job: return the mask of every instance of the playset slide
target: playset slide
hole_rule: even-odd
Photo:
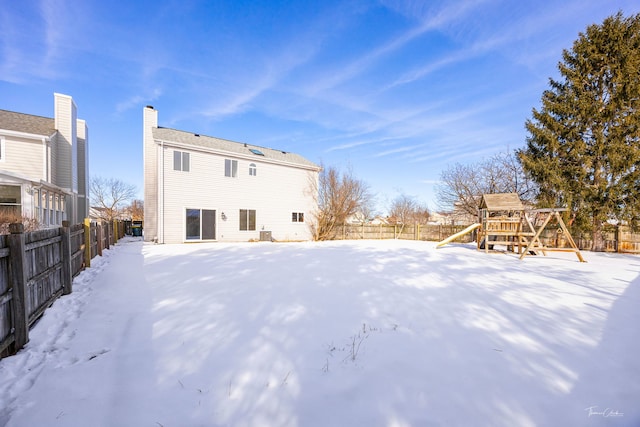
[[[477,223],[471,225],[463,230],[443,240],[436,245],[436,248],[443,246],[460,237],[471,232],[481,226],[481,224]]]

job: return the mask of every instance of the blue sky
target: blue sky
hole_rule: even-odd
[[[79,116],[88,122],[90,137],[90,174],[117,178],[137,186],[142,199],[142,108],[152,104],[159,112],[159,125],[298,153],[313,161],[353,171],[354,175],[369,184],[382,212],[401,192],[437,209],[434,187],[443,169],[454,163],[474,163],[500,152],[522,147],[526,136],[524,123],[538,103],[550,77],[555,77],[561,55],[586,27],[620,11],[627,15],[640,12],[640,2],[620,0],[518,1],[508,0],[448,1],[194,1],[0,0],[0,109],[53,117],[53,92],[71,95],[77,103]]]

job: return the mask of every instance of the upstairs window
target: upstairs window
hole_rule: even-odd
[[[256,176],[257,174],[257,168],[256,164],[252,163],[249,166],[249,175],[252,176]]]
[[[293,212],[292,215],[292,222],[304,222],[304,213],[300,212]]]
[[[225,176],[228,177],[237,177],[237,175],[238,161],[236,160],[225,159]]]
[[[173,169],[177,171],[183,171],[188,172],[190,168],[190,155],[188,152],[174,151],[174,164]]]

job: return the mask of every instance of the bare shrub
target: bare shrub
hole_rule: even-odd
[[[9,229],[9,225],[12,223],[22,223],[24,226],[24,231],[29,232],[38,230],[42,228],[40,223],[36,218],[28,217],[12,214],[4,213],[6,214],[0,214],[0,235],[10,234]]]
[[[345,223],[348,218],[359,212],[368,211],[373,199],[367,184],[355,178],[350,170],[342,174],[336,167],[322,168],[317,182],[312,182],[313,193],[317,195],[317,211],[313,213],[314,221],[311,226],[315,240],[330,240],[335,238],[339,226]]]

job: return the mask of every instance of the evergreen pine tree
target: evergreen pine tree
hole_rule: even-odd
[[[517,153],[523,167],[539,186],[539,202],[543,207],[566,206],[570,209],[570,220],[574,229],[591,230],[593,237],[593,250],[602,250],[604,245],[602,235],[603,225],[610,219],[636,224],[640,218],[640,14],[625,18],[620,11],[616,16],[609,17],[600,25],[590,25],[584,33],[580,33],[571,50],[564,50],[562,60],[558,65],[562,80],[550,79],[550,88],[543,93],[540,110],[533,109],[532,118],[525,123],[528,134],[526,147]]]

